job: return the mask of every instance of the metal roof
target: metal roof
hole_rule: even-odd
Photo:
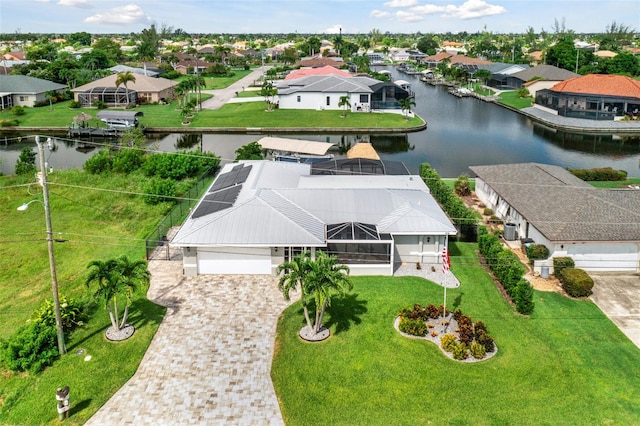
[[[352,222],[376,226],[378,233],[407,234],[456,234],[455,228],[430,194],[424,182],[417,176],[314,176],[308,166],[270,161],[251,161],[239,163],[252,166],[245,182],[228,188],[239,188],[238,198],[228,207],[211,211],[203,210],[198,214],[192,213],[175,236],[171,244],[178,247],[195,246],[321,246],[326,244],[326,225]],[[222,176],[231,172],[236,165],[226,165],[222,171]],[[205,203],[206,196],[196,207],[195,212]],[[277,178],[282,174],[286,179]],[[211,187],[215,186],[219,176]]]
[[[331,143],[311,141],[307,140],[275,137],[263,137],[257,141],[262,147],[263,149],[281,151],[291,152],[314,155],[325,155],[330,148],[335,144]]]
[[[143,111],[134,111],[126,110],[128,111],[112,110],[100,110],[97,114],[97,118],[102,119],[120,119],[133,121],[137,117],[144,116]]]

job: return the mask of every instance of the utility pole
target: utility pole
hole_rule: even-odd
[[[62,355],[66,354],[66,350],[62,325],[58,288],[55,258],[54,254],[53,237],[49,200],[49,194],[47,180],[47,168],[44,155],[44,147],[40,141],[40,137],[36,135],[35,139],[38,147],[40,159],[41,179],[41,184],[43,188],[44,205],[46,225],[47,240],[52,286],[53,301],[59,354]]]

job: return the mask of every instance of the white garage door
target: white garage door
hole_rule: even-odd
[[[589,271],[638,271],[640,253],[636,244],[630,243],[602,243],[596,244],[592,243],[576,244],[568,245],[567,252],[574,260],[576,267]]]
[[[198,274],[271,274],[271,253],[270,248],[246,248],[223,247],[214,249],[198,249]]]

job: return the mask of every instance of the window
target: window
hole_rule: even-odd
[[[331,100],[330,96],[327,96],[326,99],[326,105],[329,106],[330,106],[330,98]]]
[[[299,104],[301,101],[301,97],[299,94],[296,99]]]
[[[360,97],[360,103],[367,103],[369,102],[369,98],[367,94],[361,94]]]
[[[28,96],[19,96],[19,100],[22,102],[29,100],[27,98],[27,97]]]

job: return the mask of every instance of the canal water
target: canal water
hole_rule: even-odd
[[[338,135],[304,134],[283,136],[335,143],[338,148],[336,157],[341,157],[351,145],[359,141],[370,141],[383,159],[402,161],[411,172],[418,173],[420,163],[428,162],[444,177],[456,177],[462,174],[469,174],[468,166],[506,163],[537,162],[575,168],[610,167],[627,171],[630,177],[640,177],[640,136],[632,136],[567,132],[552,129],[504,108],[472,98],[458,98],[447,93],[446,88],[432,86],[420,81],[417,77],[403,74],[389,67],[395,80],[402,79],[410,82],[416,96],[414,111],[428,122],[427,130],[406,134],[382,135]],[[213,152],[225,160],[234,160],[236,149],[265,135],[253,134],[169,134],[153,136],[149,141],[149,148],[170,152],[180,149],[201,149]],[[97,139],[89,144],[57,137],[57,151],[46,154],[49,165],[59,169],[81,167],[85,160],[104,146],[104,141]],[[22,135],[22,142],[7,144],[16,136],[4,133],[0,135],[0,171],[5,174],[12,174],[21,148],[26,145],[34,145],[33,138]],[[303,123],[291,123],[295,126]]]

